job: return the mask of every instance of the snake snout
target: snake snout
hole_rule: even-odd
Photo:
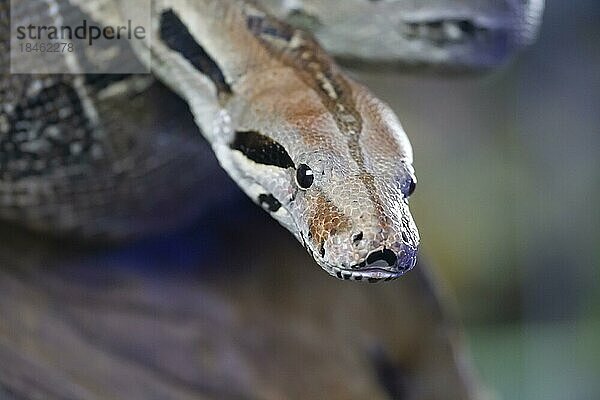
[[[418,248],[418,243],[407,241],[400,235],[397,239],[388,237],[381,240],[375,240],[375,238],[363,231],[358,232],[348,235],[349,241],[332,240],[327,248],[326,254],[325,269],[340,279],[373,282],[397,279],[413,268],[416,264]],[[353,261],[344,260],[340,255],[353,255]]]
[[[379,249],[370,252],[364,261],[355,267],[359,270],[371,270],[375,269],[402,274],[413,268],[416,263],[417,250],[408,244],[392,245],[392,249],[388,248]]]

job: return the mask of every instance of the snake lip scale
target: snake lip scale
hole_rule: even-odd
[[[343,280],[366,281],[371,283],[394,280],[399,278],[412,269],[416,264],[417,259],[416,255],[416,251],[411,253],[402,251],[399,259],[393,260],[392,265],[382,260],[378,260],[374,262],[368,262],[369,257],[359,263],[353,265],[348,268],[336,266],[325,266],[327,272],[336,277]],[[374,254],[382,253],[385,249],[370,252],[370,256]]]
[[[332,274],[338,278],[343,280],[366,281],[370,283],[375,283],[383,281],[388,281],[397,279],[404,275],[408,270],[397,272],[392,272],[377,268],[358,271],[336,267],[331,267]]]

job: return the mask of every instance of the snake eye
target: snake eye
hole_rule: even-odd
[[[313,184],[314,180],[314,175],[312,169],[308,165],[304,164],[300,164],[297,169],[296,174],[296,179],[298,186],[302,189],[308,189]]]
[[[409,186],[408,195],[409,196],[411,196],[414,192],[416,188],[416,179],[411,179]]]
[[[416,188],[416,185],[417,181],[415,177],[410,177],[405,183],[403,186],[402,191],[404,194],[405,198],[407,198],[411,196],[414,192]]]

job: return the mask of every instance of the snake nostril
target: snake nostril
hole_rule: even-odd
[[[372,252],[367,258],[367,264],[373,264],[379,261],[384,261],[390,266],[394,266],[397,261],[397,256],[392,250],[388,249],[383,249],[383,250]]]
[[[358,233],[354,235],[353,234],[352,240],[355,245],[363,239],[363,233],[362,231]]]

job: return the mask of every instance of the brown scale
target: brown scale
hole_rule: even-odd
[[[327,55],[310,35],[302,31],[294,29],[288,25],[266,15],[264,17],[248,16],[248,27],[260,40],[265,47],[287,65],[291,66],[303,82],[313,89],[321,99],[322,103],[334,118],[339,130],[349,138],[347,143],[350,153],[362,172],[360,178],[365,187],[377,213],[381,226],[385,228],[391,223],[385,215],[382,203],[377,193],[373,176],[366,171],[363,154],[359,144],[360,137],[363,127],[362,118],[355,105],[351,86],[341,73],[332,58]]]
[[[310,236],[314,242],[318,245],[322,256],[324,255],[324,242],[332,235],[342,232],[348,231],[351,227],[351,220],[329,200],[321,193],[317,193],[315,200],[317,206],[313,209],[318,210],[309,219],[309,228]]]
[[[310,35],[300,30],[296,30],[290,26],[267,15],[262,16],[248,15],[247,20],[248,29],[259,39],[261,44],[272,54],[278,58],[286,65],[291,67],[305,84],[310,87],[319,95],[324,106],[334,117],[342,133],[348,133],[350,129],[361,133],[362,121],[359,113],[356,109],[352,97],[352,91],[350,86],[331,57],[327,55]]]

